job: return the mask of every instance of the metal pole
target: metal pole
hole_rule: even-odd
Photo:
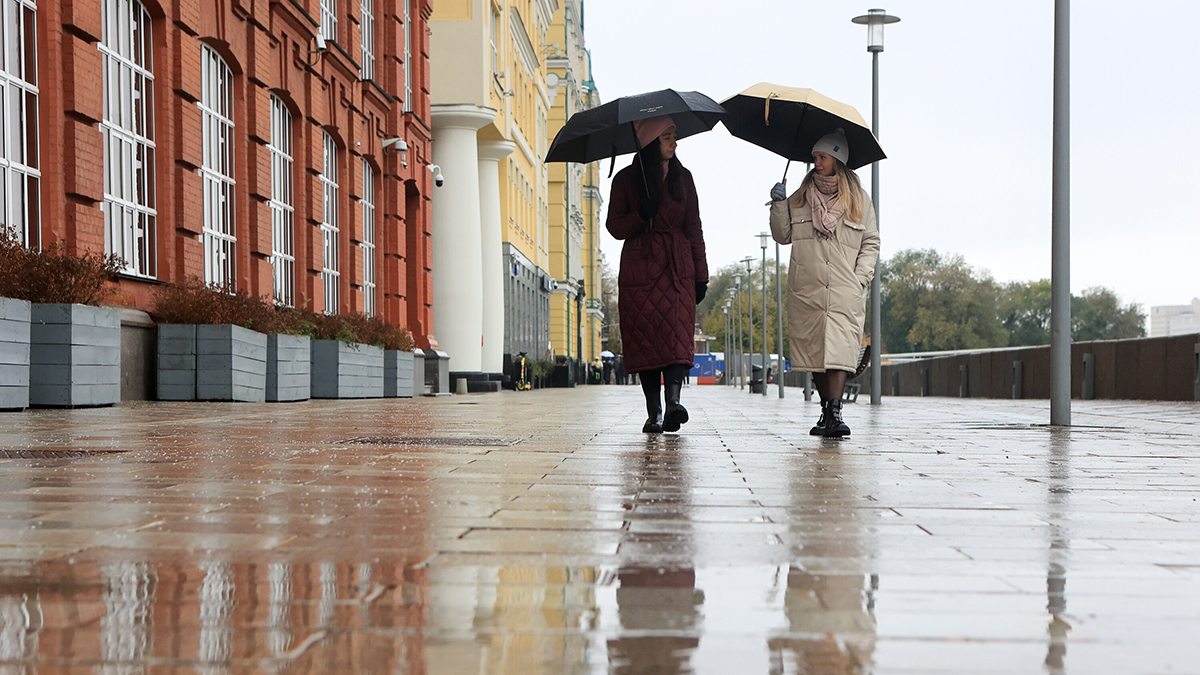
[[[871,329],[871,394],[870,401],[873,406],[881,404],[881,289],[879,269],[879,257],[877,260],[871,284],[871,306],[872,310]],[[872,52],[873,71],[872,94],[872,130],[877,139],[879,135],[879,92],[878,88],[879,74],[878,64],[879,52]],[[880,201],[879,162],[873,162],[872,167],[872,200],[876,214],[877,228],[879,223]]]
[[[766,246],[761,247],[762,253],[762,318],[763,324],[762,335],[763,339],[762,342],[764,355],[763,364],[763,375],[762,396],[767,397],[767,374],[769,362],[769,351],[767,347],[767,310],[766,303],[767,299],[766,276]]]
[[[752,279],[752,275],[749,263],[746,277],[747,281],[748,317],[748,322],[749,362],[748,369],[750,377],[752,377],[753,371],[754,338],[753,315],[753,299],[752,288],[749,283]]]
[[[812,398],[812,372],[805,372],[804,377],[804,400],[807,402],[811,402]]]
[[[782,352],[783,336],[783,319],[782,286],[780,274],[780,244],[776,242],[775,250],[776,258],[776,287],[777,309],[777,347],[779,363],[778,367],[777,378],[778,398],[785,399],[784,376],[784,357]]]
[[[738,282],[738,289],[737,293],[738,297],[738,389],[745,389],[746,385],[746,377],[744,365],[742,361],[742,286]]]
[[[1069,0],[1055,0],[1053,99],[1052,219],[1051,330],[1051,426],[1071,426],[1071,328],[1070,263],[1070,159],[1069,74]]]

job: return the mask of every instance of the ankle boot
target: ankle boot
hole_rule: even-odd
[[[851,431],[842,418],[842,399],[832,399],[827,404],[825,418],[824,437],[839,438],[845,436],[850,435]]]
[[[667,375],[665,387],[666,413],[663,424],[663,431],[674,432],[678,431],[681,425],[687,423],[689,419],[688,411],[680,403],[680,399],[683,380],[689,369],[685,366],[674,366],[665,374]]]
[[[819,436],[824,435],[824,431],[826,415],[827,402],[825,399],[821,399],[821,413],[817,421],[815,426],[810,429],[810,435]]]

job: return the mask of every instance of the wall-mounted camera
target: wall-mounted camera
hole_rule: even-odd
[[[383,141],[381,147],[384,152],[389,149],[393,149],[400,153],[401,164],[404,169],[408,167],[406,154],[408,149],[407,143],[401,138],[390,138]]]
[[[437,187],[442,187],[445,181],[439,166],[435,164],[428,164],[427,167],[433,175],[434,182]]]

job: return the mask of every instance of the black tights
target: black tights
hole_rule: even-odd
[[[828,370],[824,372],[813,373],[813,378],[814,384],[822,401],[840,399],[849,373],[842,370]]]
[[[684,364],[673,364],[660,369],[642,371],[638,373],[645,397],[649,400],[660,400],[661,383],[681,385],[692,367]]]

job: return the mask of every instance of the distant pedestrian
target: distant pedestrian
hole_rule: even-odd
[[[668,115],[640,120],[634,125],[642,150],[630,165],[614,176],[606,227],[616,239],[624,241],[618,279],[620,324],[626,371],[640,375],[648,414],[642,432],[677,431],[688,419],[688,412],[680,403],[682,384],[693,363],[695,309],[706,293],[709,278],[695,184],[690,173],[676,157],[675,123]],[[665,382],[665,417],[660,399],[660,382]]]
[[[604,359],[602,367],[603,371],[602,382],[604,384],[611,384],[611,380],[613,367],[613,363],[611,359]]]
[[[614,366],[617,384],[622,385],[627,385],[628,383],[627,375],[625,369],[623,356],[617,356],[615,359],[615,366]]]
[[[841,129],[823,137],[813,146],[813,169],[805,176],[798,190],[788,197],[785,183],[777,183],[771,190],[770,224],[774,240],[781,244],[792,244],[789,272],[788,313],[792,369],[812,373],[822,404],[822,415],[809,433],[835,438],[851,434],[843,419],[841,399],[847,376],[857,368],[863,331],[867,290],[873,277],[880,244],[873,205],[854,172],[846,167],[850,150]]]

